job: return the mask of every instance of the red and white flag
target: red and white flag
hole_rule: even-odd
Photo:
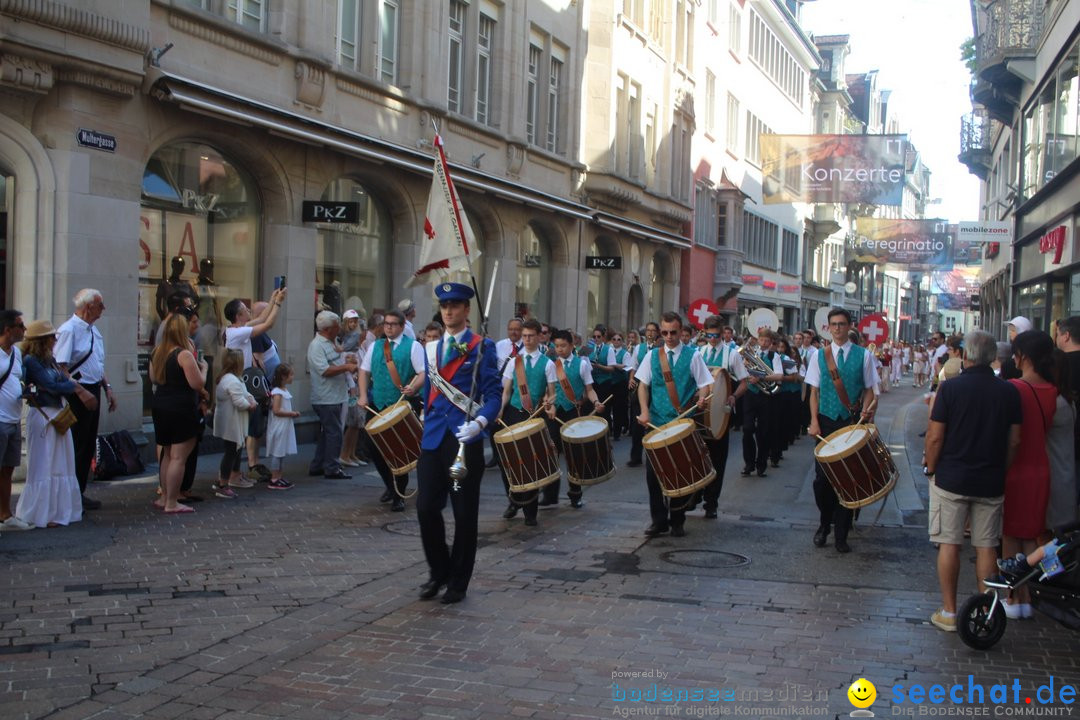
[[[461,208],[447,165],[441,137],[436,133],[433,144],[437,151],[434,166],[433,181],[427,205],[423,236],[421,240],[419,269],[415,271],[405,287],[443,282],[451,273],[467,270],[470,252],[477,257],[480,253],[475,251],[474,235],[468,220]]]

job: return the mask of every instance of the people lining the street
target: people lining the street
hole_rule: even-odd
[[[255,398],[248,391],[241,377],[245,360],[242,351],[235,349],[225,349],[222,358],[221,375],[215,391],[213,434],[223,440],[224,451],[219,468],[218,480],[214,486],[216,496],[225,499],[236,498],[234,488],[248,489],[254,486],[255,481],[240,473],[240,451],[246,439],[250,413],[256,406]]]
[[[292,488],[293,484],[284,478],[283,464],[285,457],[297,454],[297,447],[294,424],[295,420],[301,414],[292,408],[292,395],[288,388],[294,378],[294,371],[290,365],[282,363],[277,366],[271,381],[271,405],[266,438],[267,453],[270,458],[271,479],[268,484],[269,490],[287,490]]]
[[[22,341],[26,328],[20,311],[13,309],[0,310],[0,531],[18,531],[34,527],[13,513],[11,504],[12,482],[15,468],[20,464],[22,453],[21,421],[23,408],[22,375],[22,355],[17,343]]]

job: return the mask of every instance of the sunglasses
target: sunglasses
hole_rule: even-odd
[[[708,338],[715,338],[720,337],[720,333],[705,333],[705,337]]]
[[[611,339],[614,342],[621,342],[623,338],[619,337],[615,337]]]

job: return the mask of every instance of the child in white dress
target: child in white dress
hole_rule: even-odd
[[[270,458],[271,479],[267,487],[272,490],[288,490],[294,485],[283,478],[283,460],[286,456],[296,454],[297,450],[294,426],[294,419],[301,414],[292,410],[292,395],[286,388],[293,381],[294,373],[289,364],[281,363],[275,370],[271,383],[271,410],[266,435],[267,454]]]

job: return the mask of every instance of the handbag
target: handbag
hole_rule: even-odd
[[[56,415],[50,418],[40,406],[31,401],[31,405],[36,408],[49,423],[58,434],[62,435],[66,433],[79,421],[69,405],[65,405]]]

